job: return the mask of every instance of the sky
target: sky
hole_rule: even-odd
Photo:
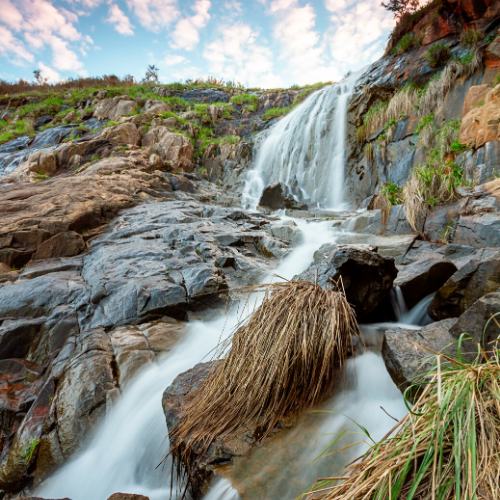
[[[360,69],[381,56],[394,23],[393,16],[380,5],[381,0],[0,0],[0,79],[14,81],[20,78],[33,80],[33,71],[39,69],[44,77],[54,82],[77,76],[132,75],[140,81],[149,65],[154,63],[159,69],[160,82],[165,83],[210,76],[242,83],[250,87],[273,88],[339,80],[349,71]]]

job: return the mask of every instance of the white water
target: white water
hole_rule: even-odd
[[[168,447],[167,430],[161,404],[162,394],[177,376],[191,368],[201,361],[217,346],[223,330],[226,336],[236,324],[238,316],[234,313],[227,318],[223,316],[211,322],[193,322],[185,339],[158,365],[149,366],[123,394],[86,450],[43,484],[36,494],[46,498],[69,498],[73,500],[106,500],[112,493],[119,492],[142,494],[153,500],[164,500],[170,493],[170,462],[162,468],[154,469],[162,460]],[[301,272],[311,263],[314,253],[323,243],[335,241],[335,234],[330,222],[312,223],[296,220],[304,235],[305,243],[294,250],[276,269],[275,273],[288,280]],[[269,275],[263,282],[271,280]]]
[[[430,323],[432,319],[427,315],[427,310],[434,296],[434,293],[430,294],[419,302],[414,308],[409,311],[407,308],[403,294],[400,287],[396,286],[391,291],[391,301],[398,323],[411,325],[424,326]]]
[[[298,201],[312,202],[333,209],[342,208],[345,159],[346,115],[347,105],[357,80],[357,73],[338,83],[324,88],[308,97],[305,102],[296,108],[273,126],[268,135],[259,148],[254,169],[248,172],[246,185],[243,194],[243,205],[247,208],[256,209],[262,192],[266,185],[279,181],[287,185]]]

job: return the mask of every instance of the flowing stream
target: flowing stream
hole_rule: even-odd
[[[265,186],[279,181],[285,184],[298,201],[320,204],[327,208],[340,209],[343,203],[343,187],[345,160],[346,114],[348,101],[352,94],[359,74],[353,74],[340,82],[326,87],[313,94],[271,128],[266,138],[259,147],[254,169],[248,172],[246,185],[243,194],[243,204],[248,208],[255,209]]]
[[[239,491],[246,499],[275,498],[295,498],[314,483],[315,478],[336,473],[348,462],[361,454],[367,445],[362,443],[337,454],[315,460],[328,445],[345,429],[349,429],[335,447],[340,448],[361,441],[371,442],[369,437],[355,434],[359,430],[350,418],[368,429],[372,440],[381,439],[394,424],[393,418],[400,419],[407,411],[400,393],[389,377],[380,354],[384,328],[376,325],[362,328],[365,346],[357,357],[349,361],[343,381],[334,395],[320,407],[322,413],[306,413],[298,417],[292,429],[284,430],[253,449],[247,457],[237,459],[229,471],[222,471],[223,478],[216,481],[205,500],[237,500]],[[37,495],[46,498],[69,498],[73,500],[105,500],[114,492],[142,494],[153,500],[163,500],[170,495],[170,464],[157,468],[168,448],[167,430],[161,404],[162,394],[177,376],[208,357],[223,336],[228,335],[239,320],[235,312],[209,322],[196,321],[190,324],[185,338],[157,364],[147,366],[126,389],[86,449],[40,486]],[[337,207],[342,204],[346,107],[356,80],[354,76],[337,85],[327,87],[313,95],[273,127],[260,149],[255,170],[249,173],[245,197],[248,206],[256,205],[264,184],[278,180],[285,182],[305,199]],[[312,263],[314,253],[323,243],[335,243],[341,233],[332,227],[332,221],[310,222],[294,220],[303,234],[303,242],[272,272],[289,280]],[[417,324],[422,320],[412,316],[400,305],[399,321]],[[263,282],[271,280],[273,276],[266,276]],[[419,312],[425,307],[418,304]]]

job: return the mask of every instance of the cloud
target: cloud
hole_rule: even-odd
[[[133,12],[140,24],[145,28],[154,32],[158,32],[162,28],[166,28],[176,21],[179,16],[179,12],[177,8],[178,0],[126,0],[126,4]]]
[[[198,0],[193,4],[192,9],[195,13],[194,15],[180,20],[177,24],[172,36],[173,40],[170,44],[172,48],[176,49],[193,50],[198,44],[200,39],[199,34],[199,30],[206,26],[211,17],[208,11],[210,10],[211,4],[210,0]]]
[[[22,36],[32,49],[38,50],[48,46],[52,49],[53,55],[52,65],[59,70],[65,70],[82,71],[83,65],[74,51],[69,47],[69,43],[77,43],[83,52],[89,44],[93,43],[90,37],[82,35],[74,26],[78,19],[74,13],[62,8],[57,9],[52,3],[46,0],[17,0],[15,4],[8,0],[0,0],[0,10],[2,14],[0,22],[6,26],[12,36],[12,30],[17,36]],[[21,41],[17,37],[10,41],[13,53],[31,62],[33,62]]]
[[[42,62],[38,62],[38,67],[41,71],[41,73],[42,77],[47,79],[49,83],[55,83],[61,81],[61,77],[59,73],[53,69],[47,66]]]
[[[219,29],[220,38],[206,45],[203,52],[203,57],[207,60],[209,71],[218,77],[237,80],[243,83],[257,84],[265,74],[270,79],[273,72],[273,54],[266,44],[258,44],[259,34],[249,26],[243,23],[235,23]]]
[[[188,60],[184,57],[180,55],[167,55],[162,62],[165,66],[175,66],[183,63],[187,61]]]
[[[325,0],[324,3],[327,10],[331,12],[336,12],[340,11],[344,9],[349,5],[347,1],[348,0]]]
[[[112,4],[109,9],[107,21],[108,22],[114,25],[116,31],[122,35],[129,36],[134,34],[133,27],[129,19],[119,7],[115,4]]]
[[[0,54],[10,59],[15,65],[22,65],[28,62],[32,63],[34,60],[34,56],[26,49],[21,41],[14,37],[8,29],[0,25]]]
[[[333,25],[327,36],[331,54],[334,59],[340,63],[351,66],[355,60],[361,66],[371,63],[382,53],[386,43],[386,38],[388,33],[394,25],[394,20],[390,14],[369,0],[365,0],[357,3],[350,8],[332,15],[331,20]]]

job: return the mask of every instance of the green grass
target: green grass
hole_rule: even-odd
[[[399,205],[403,203],[402,189],[397,185],[393,183],[388,182],[381,188],[380,193],[391,205]]]
[[[416,134],[420,134],[423,129],[427,126],[433,123],[436,117],[432,114],[429,115],[420,119],[415,131]]]
[[[271,120],[278,117],[285,115],[290,111],[290,107],[284,107],[282,108],[276,108],[270,109],[263,115],[262,120],[267,121]]]
[[[237,136],[233,135],[229,135],[220,139],[220,143],[231,144],[233,144],[234,145],[239,143],[239,139]]]
[[[447,44],[439,42],[427,50],[425,57],[430,67],[435,68],[444,65],[451,57],[451,50]]]
[[[410,33],[405,35],[400,39],[392,50],[394,55],[400,55],[410,51],[411,50],[416,47],[421,46],[424,38],[424,33],[417,36],[413,33]]]
[[[236,95],[231,98],[230,102],[234,105],[241,105],[248,104],[256,107],[258,104],[259,98],[257,95],[245,93],[245,94]]]

